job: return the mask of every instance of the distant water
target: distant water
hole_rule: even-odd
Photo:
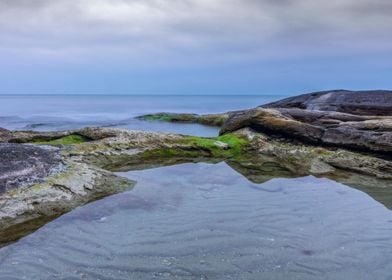
[[[135,116],[151,113],[163,112],[194,113],[219,113],[233,110],[246,109],[277,100],[286,97],[274,95],[247,96],[152,96],[130,95],[126,96],[110,95],[53,95],[49,96],[43,95],[0,95],[0,127],[19,130],[62,130],[73,129],[88,126],[95,126],[118,127],[131,129],[168,132],[206,136],[216,136],[218,128],[199,125],[159,123],[134,120]]]
[[[292,179],[274,179],[263,184],[251,183],[224,163],[213,165],[200,163],[129,172],[120,174],[139,181],[134,190],[109,197],[79,208],[47,225],[36,232],[14,244],[0,250],[0,279],[88,279],[123,280],[134,279],[194,279],[275,280],[295,279],[299,280],[316,279],[347,280],[392,279],[392,212],[366,194],[330,180],[311,177]]]

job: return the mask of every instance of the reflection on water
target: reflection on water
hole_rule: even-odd
[[[137,187],[132,191],[112,196],[80,208],[48,224],[35,233],[10,246],[0,249],[0,279],[328,279],[392,279],[392,212],[364,193],[330,180],[307,177],[291,179],[274,179],[262,184],[252,183],[223,163],[213,165],[198,163],[159,168],[150,170],[126,172],[122,174],[138,181]]]

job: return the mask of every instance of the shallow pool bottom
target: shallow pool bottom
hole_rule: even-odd
[[[48,224],[36,232],[14,244],[0,250],[0,279],[328,279],[389,279],[392,275],[392,212],[366,194],[330,180],[311,177],[292,179],[274,179],[262,184],[251,183],[224,163],[214,164],[198,163],[123,173],[119,174],[139,182],[134,190],[109,197],[77,209]]]

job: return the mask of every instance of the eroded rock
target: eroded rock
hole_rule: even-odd
[[[274,136],[282,136],[288,139],[296,139],[308,143],[349,148],[372,152],[392,154],[392,117],[386,116],[382,117],[372,116],[367,117],[352,115],[344,113],[316,111],[297,109],[275,109],[258,108],[232,113],[221,129],[220,134],[223,134],[247,127]]]
[[[310,93],[292,97],[275,102],[259,106],[265,108],[295,108],[311,110],[340,112],[358,115],[392,115],[392,91],[379,90],[365,91],[331,90],[333,91],[326,91]]]

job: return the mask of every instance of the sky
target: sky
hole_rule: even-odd
[[[337,89],[392,89],[392,1],[388,0],[77,0],[0,0],[0,94],[219,94],[295,94],[320,90]]]

